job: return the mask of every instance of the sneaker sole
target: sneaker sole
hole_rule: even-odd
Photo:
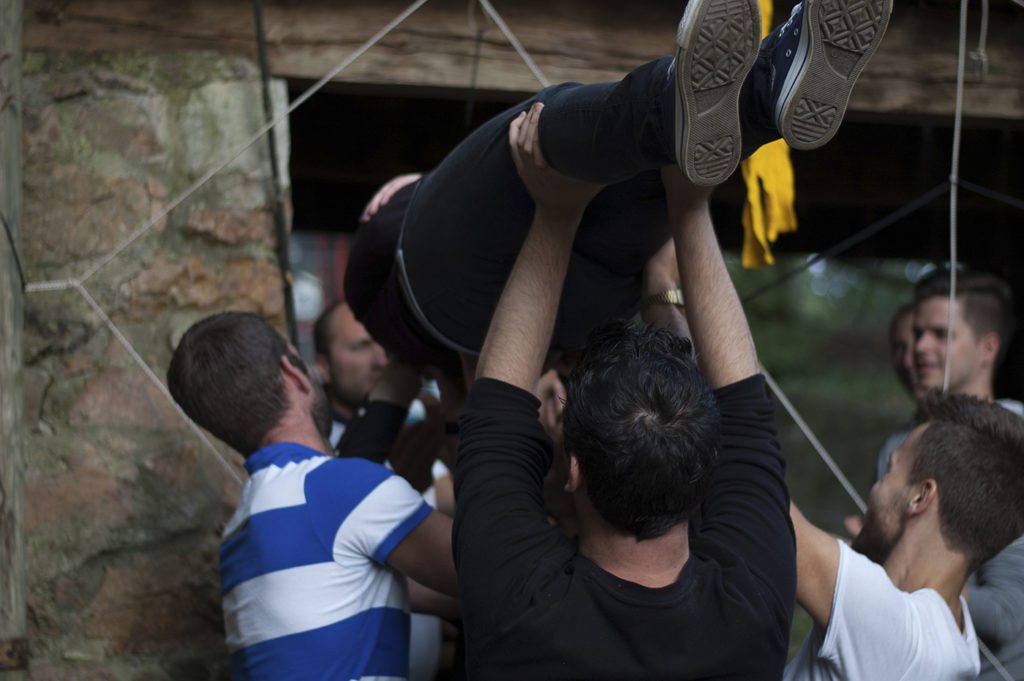
[[[849,98],[857,78],[881,42],[889,21],[894,0],[805,0],[805,35],[801,37],[790,83],[784,83],[779,101],[781,105],[776,115],[777,128],[791,148],[801,150],[813,149],[825,144],[835,135],[844,117]]]
[[[756,0],[690,0],[677,31],[676,71],[677,100],[675,110],[677,157],[681,169],[694,184],[706,186],[720,184],[733,173],[739,161],[742,147],[738,108],[739,98],[744,79],[756,60],[760,41],[760,14]]]

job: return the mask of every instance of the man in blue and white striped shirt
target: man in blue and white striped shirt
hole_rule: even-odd
[[[408,667],[409,599],[404,574],[435,590],[455,595],[456,585],[451,549],[451,520],[432,510],[408,483],[384,467],[362,459],[334,459],[325,438],[331,424],[326,399],[317,381],[297,354],[263,319],[251,314],[222,313],[196,323],[182,338],[168,370],[168,384],[174,397],[191,418],[237,450],[247,454],[245,466],[249,474],[237,510],[224,531],[221,552],[222,591],[227,634],[234,679],[406,679]]]

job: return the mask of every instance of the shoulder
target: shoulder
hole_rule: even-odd
[[[757,374],[713,390],[718,405],[745,405],[765,403],[769,405],[773,404],[769,398],[767,381],[763,374]]]
[[[311,484],[315,486],[321,486],[326,483],[352,488],[372,488],[395,474],[383,465],[358,457],[332,457],[322,463],[314,470],[310,471],[306,478],[308,491]]]
[[[996,402],[1004,408],[1019,416],[1024,416],[1024,403],[1011,399],[1000,399]]]
[[[361,458],[331,458],[305,476],[304,489],[306,501],[312,513],[326,513],[333,517],[342,518],[358,506],[403,505],[422,501],[422,497],[403,479],[384,466]]]

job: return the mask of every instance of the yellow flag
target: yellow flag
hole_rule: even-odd
[[[780,139],[763,146],[740,165],[747,190],[746,202],[742,214],[744,237],[742,253],[742,263],[745,268],[754,268],[775,263],[770,249],[780,233],[796,231],[797,223],[794,208],[795,192],[793,171],[789,155],[789,149],[784,140]],[[772,1],[762,0],[760,4],[762,19],[762,36],[768,35],[772,25]]]

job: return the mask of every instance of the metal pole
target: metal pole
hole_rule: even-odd
[[[11,681],[27,678],[29,649],[26,632],[24,509],[24,444],[21,375],[24,286],[19,259],[21,208],[21,56],[22,0],[0,0],[0,217],[5,235],[0,235],[0,676]]]
[[[267,133],[267,138],[272,174],[272,190],[274,201],[274,215],[277,246],[277,255],[282,276],[286,318],[288,334],[293,344],[297,344],[297,330],[292,287],[293,277],[291,272],[289,256],[289,235],[286,220],[280,180],[276,142],[276,131],[272,126]],[[253,6],[258,52],[258,58],[261,75],[264,112],[266,121],[273,121],[273,106],[270,91],[270,76],[267,59],[265,35],[261,0],[253,0]]]

